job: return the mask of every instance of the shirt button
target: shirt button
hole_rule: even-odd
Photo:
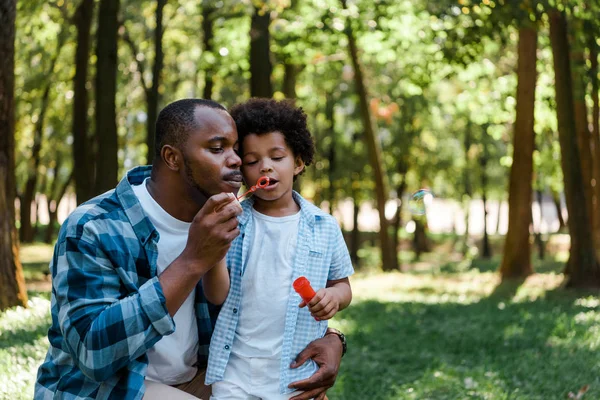
[[[236,314],[238,310],[236,309],[238,308],[233,308],[233,313]]]
[[[225,350],[229,350],[230,348],[230,346],[229,345],[225,345],[224,348]]]

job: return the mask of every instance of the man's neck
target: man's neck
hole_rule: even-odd
[[[147,182],[147,189],[154,200],[168,213],[175,218],[182,221],[191,222],[195,216],[205,203],[207,199],[200,199],[194,200],[191,194],[186,191],[181,185],[170,184],[176,179],[168,179],[152,174],[152,176]]]

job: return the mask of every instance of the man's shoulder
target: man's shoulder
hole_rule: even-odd
[[[127,221],[127,217],[122,205],[118,200],[114,189],[95,197],[80,205],[66,218],[61,228],[61,233],[60,237],[72,237],[81,238],[86,230],[91,230],[98,234],[105,233],[106,227],[112,224],[120,224],[125,221]]]

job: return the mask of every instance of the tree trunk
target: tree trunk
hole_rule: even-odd
[[[399,201],[397,206],[396,217],[394,221],[392,243],[393,248],[397,259],[401,252],[399,233],[402,225],[402,201],[403,195],[406,190],[406,169],[403,162],[399,169],[402,176],[401,180],[397,188],[397,197]],[[401,271],[402,268],[402,264],[400,260],[398,260],[398,266]]]
[[[415,253],[415,260],[419,260],[422,253],[428,252],[431,250],[431,246],[427,237],[427,228],[426,219],[417,218],[414,219],[415,225],[415,230],[413,238],[413,249]]]
[[[296,89],[297,77],[301,69],[301,67],[295,64],[285,63],[284,66],[283,89],[283,93],[286,98],[293,99],[297,98]]]
[[[567,208],[569,216],[568,223],[571,240],[570,258],[564,272],[568,277],[567,285],[573,287],[600,287],[600,265],[597,260],[593,243],[591,222],[587,207],[581,206],[585,203],[584,184],[582,175],[579,151],[576,141],[576,129],[569,57],[569,45],[567,37],[567,23],[565,13],[553,9],[549,12],[550,26],[550,35],[555,75],[555,83],[559,138],[561,149],[561,162],[563,173]]]
[[[50,66],[47,75],[47,79],[40,103],[40,109],[34,130],[34,139],[30,157],[28,161],[28,176],[21,199],[20,216],[21,227],[20,232],[20,240],[24,243],[31,243],[34,238],[34,230],[31,221],[31,205],[35,197],[39,175],[38,170],[40,164],[42,143],[45,125],[45,118],[49,105],[50,90],[54,82],[52,78],[54,74],[55,67],[66,38],[62,30],[58,36],[58,40],[55,53],[50,62]]]
[[[486,259],[491,259],[492,253],[489,241],[487,217],[488,217],[487,202],[488,177],[487,172],[488,157],[487,138],[487,127],[485,127],[483,134],[484,139],[482,141],[483,151],[479,160],[481,171],[481,183],[483,207],[484,214],[483,217],[484,227],[483,232],[482,257]]]
[[[588,210],[588,214],[592,219],[592,228],[596,219],[593,205],[593,188],[592,184],[593,172],[591,145],[591,136],[588,125],[587,107],[585,98],[586,94],[586,86],[585,45],[581,38],[584,34],[582,21],[578,18],[573,18],[570,27],[570,33],[569,37],[571,70],[574,106],[575,126],[581,165],[581,169],[585,199],[585,204]]]
[[[595,241],[596,249],[599,250],[600,244],[600,125],[600,113],[599,92],[600,90],[598,76],[599,71],[598,64],[598,46],[596,42],[593,29],[585,29],[588,34],[588,45],[590,53],[590,72],[592,108],[592,141],[593,177],[592,183],[593,189],[592,203],[594,219],[593,227],[595,234]]]
[[[147,164],[152,164],[155,152],[155,126],[158,114],[158,106],[160,98],[159,88],[161,80],[160,79],[163,67],[164,57],[162,40],[164,32],[163,27],[163,10],[167,0],[157,0],[157,6],[155,14],[156,26],[154,33],[154,39],[155,57],[152,69],[152,86],[146,91],[147,95],[147,135],[146,139],[147,149]]]
[[[464,194],[463,201],[466,205],[465,212],[465,231],[462,252],[463,256],[467,254],[469,247],[469,238],[470,232],[469,228],[470,212],[470,207],[473,194],[470,173],[471,168],[470,159],[470,152],[472,141],[471,122],[468,121],[463,143],[466,165],[463,171]]]
[[[56,195],[53,194],[57,191],[53,190],[51,191],[52,195],[51,197],[47,197],[47,205],[49,216],[49,222],[44,239],[45,243],[51,244],[54,239],[55,226],[57,225],[58,217],[57,219],[58,209],[61,202],[65,195],[67,189],[74,177],[74,172],[73,170]],[[54,181],[52,185],[54,189],[56,188],[58,179],[58,175],[55,175]]]
[[[538,248],[538,258],[543,261],[545,257],[545,244],[542,238],[541,228],[541,224],[543,220],[543,194],[541,190],[536,190],[537,200],[539,207],[539,220],[540,222],[536,230],[535,238],[535,242]]]
[[[77,205],[91,199],[94,185],[94,169],[93,156],[95,152],[95,146],[90,144],[90,139],[88,133],[88,92],[86,87],[88,80],[89,57],[91,41],[91,28],[94,9],[94,0],[82,0],[75,13],[74,20],[77,31],[77,45],[75,55],[75,74],[73,82],[74,91],[73,104],[73,120],[72,124],[73,138],[73,163],[76,199]]]
[[[99,194],[114,188],[118,181],[118,138],[116,122],[116,85],[118,56],[117,52],[118,48],[117,33],[119,24],[118,23],[119,0],[101,0],[99,9],[96,50],[97,55],[96,70],[96,133],[98,140],[98,148],[95,189],[95,194]]]
[[[212,53],[214,50],[214,44],[213,40],[214,36],[214,19],[213,14],[215,10],[213,5],[213,0],[204,0],[202,4],[202,20],[203,42],[203,50],[208,53]],[[209,67],[207,66],[204,74],[205,78],[205,82],[203,90],[203,99],[212,99],[214,83],[213,77],[214,69],[212,62]]]
[[[250,33],[250,70],[251,74],[250,87],[251,97],[258,97],[271,98],[273,94],[271,79],[272,67],[270,56],[270,39],[269,26],[271,21],[270,12],[255,7],[255,11],[252,17]]]
[[[498,200],[497,216],[495,228],[495,234],[497,234],[497,236],[500,232],[500,228],[502,204],[502,200]]]
[[[562,209],[559,192],[553,191],[552,190],[552,194],[553,202],[555,206],[557,214],[557,217],[559,221],[559,231],[565,228],[566,224],[564,218],[562,214]]]
[[[518,74],[516,118],[514,129],[513,145],[514,153],[510,175],[509,194],[509,211],[508,230],[505,241],[503,257],[500,272],[503,279],[512,279],[525,277],[532,274],[530,238],[529,226],[532,219],[531,213],[532,195],[533,153],[535,144],[534,121],[534,110],[536,79],[536,64],[537,32],[534,27],[522,27],[519,31],[518,56]]]
[[[363,77],[361,66],[358,59],[358,50],[349,20],[346,23],[345,33],[348,39],[349,50],[355,74],[354,75],[355,84],[360,103],[360,111],[365,133],[365,137],[369,155],[369,159],[375,175],[375,186],[380,225],[380,242],[382,254],[382,267],[384,271],[394,270],[398,269],[397,257],[391,246],[388,228],[388,224],[385,214],[385,208],[387,200],[388,192],[387,176],[381,155],[380,144],[369,110],[368,96]],[[341,0],[343,8],[347,10],[346,0]]]
[[[26,306],[28,300],[22,268],[19,258],[19,245],[15,223],[15,216],[14,201],[16,194],[14,149],[15,145],[14,131],[15,127],[14,102],[14,72],[16,0],[0,0],[0,54],[3,54],[0,58],[0,289],[0,311],[17,305]]]
[[[352,262],[355,267],[359,265],[358,251],[360,247],[360,234],[358,220],[360,208],[360,204],[357,191],[353,189],[352,199],[353,197],[353,229],[351,234],[350,255]]]
[[[327,124],[326,133],[330,140],[327,154],[328,164],[329,185],[327,193],[328,193],[329,212],[332,214],[335,207],[336,195],[335,175],[336,169],[336,149],[337,145],[336,143],[335,122],[334,111],[335,101],[331,93],[327,93],[326,97],[325,116]]]

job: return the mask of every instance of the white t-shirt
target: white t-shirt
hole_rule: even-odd
[[[174,316],[175,332],[159,340],[147,353],[149,361],[146,378],[150,380],[170,385],[187,382],[194,378],[197,372],[197,367],[198,337],[197,324],[194,307],[195,297],[195,290],[193,290]],[[165,211],[152,197],[147,189],[148,177],[141,185],[133,186],[133,190],[140,202],[143,210],[159,233],[157,265],[157,275],[161,274],[184,250],[188,238],[190,223],[178,220]]]
[[[239,357],[252,358],[256,357],[277,359],[281,355],[286,314],[292,280],[294,257],[297,243],[300,213],[283,217],[272,217],[264,215],[252,209],[252,214],[255,230],[242,280],[242,300],[240,306],[240,313],[232,348],[232,352]],[[274,377],[279,375],[278,363],[276,368]]]

